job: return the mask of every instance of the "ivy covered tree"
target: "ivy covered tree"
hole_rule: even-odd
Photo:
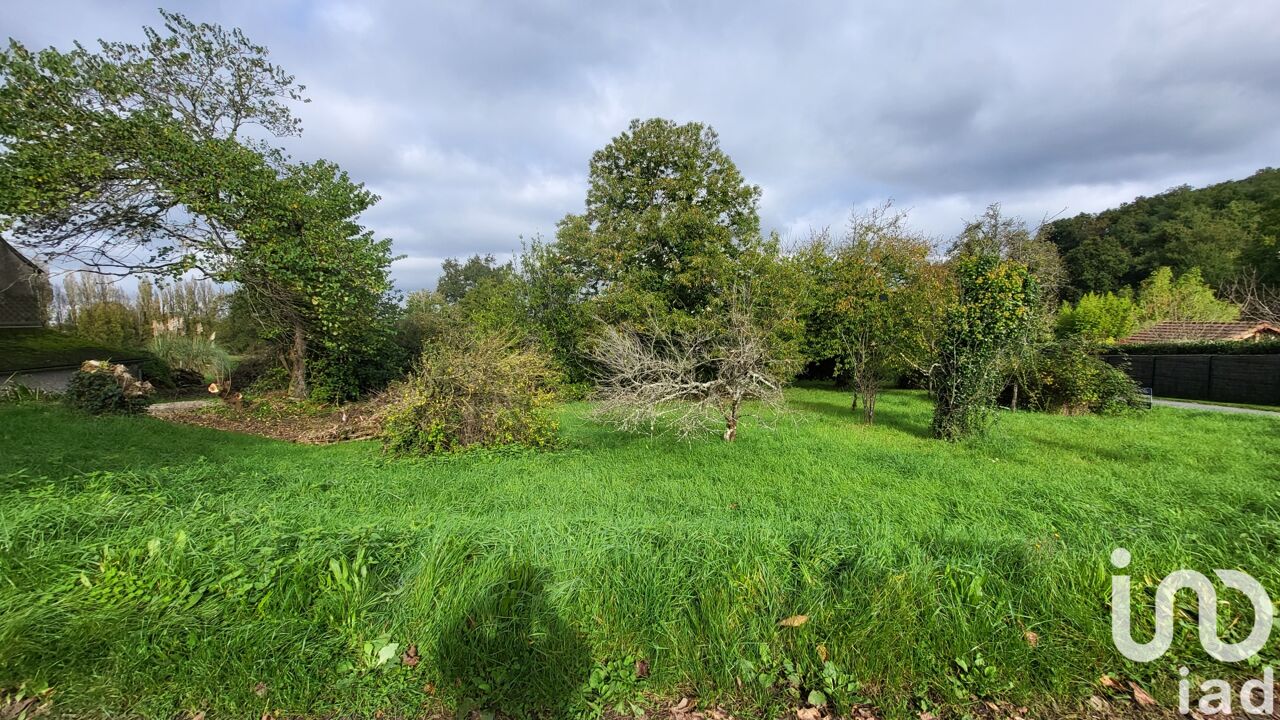
[[[986,428],[1006,379],[1004,360],[1020,341],[1027,325],[1034,317],[1039,300],[1037,283],[1024,265],[988,254],[961,255],[953,263],[959,293],[956,302],[946,311],[938,360],[933,372],[932,385],[935,396],[935,409],[932,427],[936,438],[955,440],[981,432]]]

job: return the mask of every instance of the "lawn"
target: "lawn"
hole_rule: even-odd
[[[1208,660],[1185,621],[1171,653],[1144,666],[1123,660],[1110,640],[1110,550],[1131,549],[1135,582],[1149,597],[1161,576],[1177,568],[1239,568],[1280,589],[1280,423],[1270,418],[1161,409],[1121,419],[1003,413],[988,438],[952,445],[927,438],[930,405],[918,392],[893,392],[881,399],[877,427],[859,426],[841,393],[809,387],[789,391],[791,413],[769,430],[748,424],[736,444],[619,435],[588,420],[584,404],[564,409],[562,449],[546,453],[479,453],[432,460],[386,459],[372,442],[308,447],[137,418],[91,418],[48,404],[0,405],[0,687],[52,687],[55,710],[65,715],[171,717],[206,709],[214,717],[412,714],[481,704],[508,713],[576,714],[631,699],[658,704],[689,694],[730,707],[740,716],[775,716],[816,689],[839,707],[865,702],[896,718],[963,708],[979,696],[1044,707],[1076,707],[1096,691],[1102,673],[1136,680],[1166,703],[1175,702],[1178,664],[1212,677],[1240,674]],[[636,677],[636,659],[649,663],[649,677]]]
[[[146,355],[145,351],[110,348],[100,343],[72,334],[45,328],[24,328],[20,329],[0,329],[0,373],[16,371],[69,366],[75,366],[89,359],[122,361],[139,359]]]

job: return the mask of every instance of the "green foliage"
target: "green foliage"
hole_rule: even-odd
[[[585,717],[600,718],[607,716],[624,716],[643,717],[645,700],[643,693],[647,685],[647,671],[642,675],[637,668],[647,667],[647,663],[631,655],[598,663],[591,670],[581,691],[582,695],[580,702]]]
[[[395,332],[395,341],[410,358],[418,358],[425,348],[441,340],[457,329],[460,319],[454,306],[448,304],[440,293],[428,290],[420,290],[409,293],[405,302],[405,306],[396,319]]]
[[[511,263],[499,264],[491,253],[484,256],[476,254],[464,261],[460,261],[456,258],[447,258],[443,263],[441,276],[437,282],[436,292],[440,294],[446,302],[455,303],[460,301],[480,285],[492,281],[500,282],[512,276],[513,270]]]
[[[498,337],[479,337],[457,332],[425,350],[415,371],[389,391],[389,399],[382,413],[381,437],[385,450],[397,454],[438,454],[475,447],[517,445],[544,449],[555,444],[558,425],[551,408],[559,380],[547,357],[534,350],[518,348]]]
[[[738,661],[738,677],[753,690],[769,696],[781,696],[788,705],[806,705],[829,709],[833,712],[849,708],[853,703],[863,700],[860,683],[833,661],[820,658],[820,667],[772,651],[768,645],[760,644],[757,653],[744,654]]]
[[[1024,387],[1027,405],[1040,410],[1068,414],[1095,413],[1107,415],[1118,414],[1144,406],[1145,402],[1133,380],[1121,369],[1099,359],[1079,342],[1067,341],[1047,346],[1037,355],[1029,378]]]
[[[971,657],[958,657],[954,659],[954,671],[950,677],[953,696],[958,702],[965,702],[975,698],[982,700],[1000,696],[1012,688],[1012,683],[1003,678],[999,668],[988,661],[981,652],[975,651]]]
[[[259,141],[237,142],[239,130],[252,125],[278,137],[301,132],[289,104],[305,100],[294,78],[269,61],[267,49],[251,42],[239,31],[193,22],[179,14],[162,11],[164,29],[144,28],[145,41],[140,44],[101,41],[95,53],[78,44],[68,52],[51,48],[35,52],[13,40],[0,56],[0,185],[8,189],[0,198],[0,224],[44,252],[108,271],[156,272],[176,277],[195,267],[212,273],[226,266],[227,217],[211,217],[189,199],[194,192],[209,199],[222,183],[235,187],[223,146],[231,142],[260,158],[264,153],[279,161],[281,155]],[[236,204],[235,193],[225,193],[217,202]]]
[[[1237,305],[1217,298],[1212,288],[1204,283],[1198,269],[1194,267],[1175,279],[1172,268],[1162,266],[1141,282],[1136,296],[1127,288],[1117,293],[1086,293],[1074,304],[1064,302],[1057,316],[1056,329],[1060,337],[1077,338],[1089,344],[1106,344],[1125,338],[1141,328],[1165,321],[1230,321],[1239,318],[1240,309]]]
[[[1172,269],[1168,267],[1159,267],[1140,284],[1137,296],[1140,324],[1149,325],[1164,321],[1232,321],[1238,319],[1241,310],[1237,305],[1217,299],[1213,289],[1204,282],[1198,268],[1192,267],[1175,278]]]
[[[1068,282],[1067,269],[1055,245],[1038,235],[1033,236],[1022,219],[1004,214],[999,203],[993,203],[987,207],[982,215],[969,221],[953,243],[950,251],[952,255],[989,255],[1024,265],[1035,281],[1042,308],[1051,312],[1056,306],[1060,292]]]
[[[665,119],[633,120],[630,127],[591,158],[585,214],[564,217],[557,231],[558,251],[576,274],[586,295],[604,296],[600,311],[607,322],[644,321],[654,315],[681,314],[689,318],[712,304],[732,287],[743,255],[758,252],[761,242],[758,213],[759,187],[747,184],[729,156],[721,150],[715,130],[699,123],[678,124]]]
[[[81,309],[74,326],[76,333],[95,343],[106,346],[135,348],[142,347],[145,342],[145,337],[136,323],[134,314],[128,306],[119,302],[99,302]]]
[[[1139,309],[1129,292],[1114,293],[1110,292],[1101,294],[1090,292],[1082,296],[1074,305],[1068,302],[1063,303],[1056,320],[1056,331],[1060,337],[1076,337],[1089,344],[1102,344],[1125,338],[1138,329]]]
[[[138,387],[132,382],[132,378],[123,377],[108,370],[88,371],[81,370],[74,373],[69,380],[63,399],[68,405],[95,415],[106,414],[133,414],[145,412],[150,403],[150,387]]]
[[[252,205],[259,213],[238,230],[243,242],[227,277],[240,283],[258,322],[268,329],[268,336],[288,348],[295,395],[310,393],[322,400],[345,400],[385,385],[402,364],[393,340],[395,307],[389,268],[392,260],[390,239],[379,239],[358,223],[357,216],[376,202],[377,197],[330,162],[290,166],[283,177],[248,173],[242,193],[255,196]]]
[[[294,163],[260,137],[241,140],[240,129],[250,124],[278,137],[301,132],[289,104],[305,99],[293,77],[268,61],[266,49],[249,41],[240,31],[191,22],[179,14],[163,12],[164,32],[147,28],[144,44],[102,43],[100,52],[47,50],[34,54],[14,41],[0,57],[0,185],[16,189],[0,198],[0,223],[49,255],[81,261],[94,268],[114,272],[148,272],[177,277],[196,269],[220,281],[235,282],[251,303],[254,318],[290,350],[294,395],[306,395],[309,381],[316,396],[341,401],[386,383],[398,365],[391,337],[390,240],[374,238],[356,219],[378,199],[330,162]]]
[[[1220,355],[1255,355],[1280,354],[1280,340],[1263,340],[1253,342],[1227,341],[1127,344],[1119,346],[1102,347],[1102,352],[1121,353],[1131,355],[1176,355],[1197,354]]]
[[[931,384],[936,397],[933,431],[936,437],[953,441],[982,431],[986,428],[1005,379],[1000,365],[1019,340],[1036,313],[1038,300],[1036,284],[1024,266],[989,255],[964,256],[954,262],[954,271],[959,287],[958,301],[946,311],[938,361],[933,371]]]
[[[1140,197],[1111,210],[1057,220],[1044,226],[1043,236],[1058,246],[1067,265],[1071,281],[1068,299],[1075,299],[1088,292],[1117,292],[1126,287],[1136,287],[1140,280],[1165,265],[1179,275],[1199,266],[1209,284],[1216,287],[1246,271],[1257,271],[1265,284],[1280,285],[1280,255],[1276,241],[1280,234],[1280,170],[1266,168],[1245,179],[1225,182],[1199,189],[1182,186],[1151,197]]]
[[[849,235],[838,243],[831,243],[824,234],[817,236],[789,260],[803,294],[797,301],[804,309],[806,355],[811,362],[832,359],[837,375],[851,380],[863,402],[864,421],[873,423],[876,393],[898,375],[931,363],[930,355],[946,293],[928,258],[932,247],[929,241],[906,226],[906,215],[887,204],[852,218]]]
[[[585,384],[590,374],[584,351],[587,339],[595,329],[593,310],[582,298],[583,281],[557,243],[547,243],[536,237],[525,246],[519,260],[519,287],[526,316],[526,324],[532,331],[535,341],[553,357],[569,383]]]

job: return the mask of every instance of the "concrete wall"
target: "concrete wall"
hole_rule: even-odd
[[[1276,405],[1280,405],[1280,355],[1108,355],[1101,359],[1120,367],[1127,361],[1129,374],[1141,387],[1151,388],[1155,396],[1224,402]]]

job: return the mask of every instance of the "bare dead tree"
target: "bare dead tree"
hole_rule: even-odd
[[[735,441],[746,401],[756,401],[776,411],[783,403],[782,388],[791,371],[790,360],[774,346],[769,321],[754,317],[747,303],[736,299],[724,315],[722,322],[710,327],[677,331],[654,321],[648,330],[607,327],[591,342],[591,355],[601,369],[597,390],[597,417],[626,430],[662,431],[673,430],[681,439],[722,425],[724,441]]]
[[[1224,288],[1223,295],[1241,307],[1241,318],[1252,321],[1269,323],[1280,325],[1280,287],[1263,284],[1256,270],[1240,274]]]

